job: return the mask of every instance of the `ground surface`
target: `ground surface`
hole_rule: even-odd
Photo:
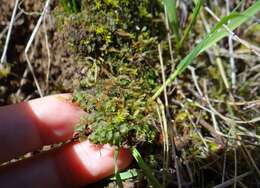
[[[36,89],[35,85],[24,56],[24,50],[29,39],[36,24],[43,7],[43,3],[40,1],[24,1],[21,5],[21,10],[18,10],[19,17],[17,19],[14,26],[7,53],[7,60],[10,66],[11,72],[6,78],[1,78],[0,83],[1,88],[0,91],[0,105],[10,104],[24,100],[27,100],[31,98],[39,97],[39,94]],[[63,81],[69,80],[72,75],[64,73],[71,69],[67,66],[70,62],[67,57],[66,51],[61,40],[57,35],[54,17],[49,14],[55,5],[55,2],[52,2],[49,12],[44,21],[44,24],[40,28],[36,38],[34,41],[29,53],[29,57],[33,66],[36,76],[45,95],[63,92],[71,92],[71,87],[65,87],[67,84]],[[0,18],[1,42],[0,44],[3,48],[8,24],[11,18],[15,0],[4,0],[0,7],[1,14]],[[50,68],[48,68],[48,63],[51,62]],[[50,54],[48,54],[47,48],[49,48]],[[48,46],[46,42],[46,37],[47,35]],[[72,74],[73,70],[68,72]],[[64,63],[64,58],[67,61]]]

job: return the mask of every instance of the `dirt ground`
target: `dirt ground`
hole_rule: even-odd
[[[21,1],[17,14],[18,15],[13,28],[7,52],[6,60],[7,60],[6,66],[10,67],[10,72],[7,76],[0,79],[0,105],[11,104],[24,100],[28,100],[39,96],[35,83],[26,61],[24,51],[33,30],[39,18],[40,14],[38,11],[42,10],[43,4],[39,1],[27,1]],[[52,1],[50,8],[33,42],[28,55],[37,79],[40,85],[40,87],[44,95],[62,92],[71,92],[71,84],[70,79],[72,75],[67,73],[73,72],[70,65],[74,63],[68,59],[68,53],[64,48],[61,38],[56,31],[55,22],[51,12],[56,3],[55,1]],[[3,47],[4,44],[9,22],[11,18],[15,0],[3,0],[0,7],[1,14],[0,15],[0,46]],[[2,49],[0,47],[0,53]]]

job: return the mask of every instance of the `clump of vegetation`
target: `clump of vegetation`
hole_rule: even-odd
[[[162,9],[161,3],[157,0],[151,1],[90,1],[86,0],[81,2],[81,11],[68,17],[59,14],[58,19],[62,29],[65,33],[67,41],[71,48],[71,52],[75,54],[78,64],[82,69],[80,79],[77,84],[74,94],[73,100],[79,104],[88,114],[82,120],[78,128],[79,132],[84,132],[86,127],[91,132],[89,138],[93,143],[108,143],[119,146],[126,145],[130,146],[146,142],[152,143],[159,133],[155,128],[156,122],[156,104],[151,98],[156,88],[159,74],[157,59],[155,59],[157,52],[157,46],[159,42],[160,32],[164,30],[164,25],[159,16]]]
[[[230,152],[234,152],[236,157],[239,146],[248,143],[259,142],[259,130],[251,126],[259,121],[259,117],[254,118],[258,112],[255,108],[249,113],[244,111],[243,105],[250,105],[250,102],[235,102],[249,97],[256,100],[260,98],[248,89],[250,83],[238,83],[233,87],[234,83],[228,77],[226,72],[235,72],[229,64],[223,62],[229,62],[229,56],[221,56],[221,49],[226,49],[227,43],[215,44],[233,32],[239,26],[259,11],[260,1],[253,4],[249,8],[238,13],[234,11],[217,21],[209,17],[210,9],[206,14],[201,0],[194,1],[194,4],[182,1],[177,9],[182,9],[183,13],[177,10],[176,1],[168,0],[142,0],[138,1],[122,0],[84,0],[80,1],[62,1],[68,3],[56,9],[56,19],[59,27],[74,59],[76,68],[75,74],[73,79],[74,87],[73,101],[79,104],[87,113],[82,119],[76,130],[80,135],[81,140],[87,137],[94,143],[103,144],[107,143],[122,147],[127,147],[140,145],[148,143],[158,143],[159,147],[163,148],[163,155],[154,152],[152,157],[144,156],[145,161],[149,162],[159,172],[157,177],[162,178],[163,186],[170,185],[178,186],[182,184],[202,186],[201,178],[210,171],[212,177],[208,177],[207,186],[214,185],[229,178],[238,173],[237,168],[230,170],[229,177],[212,171],[215,167],[218,172],[225,172],[214,162],[221,160],[225,150],[224,164],[233,160]],[[160,187],[159,183],[153,176],[150,169],[146,167],[144,161],[138,151],[133,147],[133,155],[149,180],[154,187]],[[250,152],[252,148],[243,146],[241,150],[245,158],[249,158],[254,168],[259,171],[252,159]],[[169,169],[176,171],[174,182],[165,182],[170,174]],[[237,76],[237,80],[247,77],[253,78],[254,85],[256,78],[246,74]],[[209,6],[219,10],[214,3],[210,1]],[[239,50],[241,44],[237,43],[233,50]],[[195,66],[190,65],[199,56]],[[210,168],[203,167],[211,164],[216,166]],[[190,74],[184,74],[185,69],[189,69]],[[188,164],[198,167],[192,170]],[[72,7],[77,2],[77,9]],[[235,10],[241,8],[239,3]],[[239,73],[244,74],[241,67]],[[191,10],[189,15],[186,9]],[[205,50],[207,54],[201,55]]]
[[[86,128],[91,131],[89,138],[92,142],[102,144],[108,143],[119,146],[125,145],[128,146],[146,142],[150,143],[153,142],[156,136],[156,132],[153,126],[156,120],[156,115],[154,111],[156,105],[153,101],[149,101],[149,93],[143,93],[143,90],[149,90],[150,88],[145,85],[144,80],[140,81],[125,75],[98,81],[97,82],[92,93],[82,85],[79,90],[74,93],[74,101],[78,102],[83,109],[88,113],[82,120],[78,128],[79,131],[84,133]]]

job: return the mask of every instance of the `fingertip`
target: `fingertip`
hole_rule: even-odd
[[[75,125],[80,121],[80,117],[86,113],[71,102],[71,94],[60,94],[32,100],[28,102],[23,102],[18,104],[0,107],[0,132],[1,138],[0,147],[4,152],[0,154],[0,162],[7,161],[22,154],[39,149],[44,145],[54,144],[65,141],[73,137],[74,129]]]
[[[115,165],[114,160],[114,148],[108,145],[98,146],[89,142],[90,141],[85,141],[85,142],[73,144],[66,147],[64,149],[56,158],[58,171],[64,182],[63,182],[65,187],[75,186],[78,187],[98,181],[104,178],[114,174]],[[120,170],[124,169],[129,166],[132,161],[132,157],[130,151],[125,149],[121,149],[119,155],[118,162],[118,166]]]
[[[28,103],[34,113],[35,117],[37,117],[36,122],[37,120],[38,129],[41,139],[44,144],[50,144],[60,142],[72,138],[73,133],[75,124],[79,122],[81,116],[86,113],[77,106],[71,102],[71,94],[63,94],[61,95],[55,95],[42,98],[33,100]]]
[[[120,170],[122,170],[126,168],[130,165],[133,160],[133,158],[130,150],[128,149],[120,149],[118,159],[120,163],[121,164],[118,164]]]

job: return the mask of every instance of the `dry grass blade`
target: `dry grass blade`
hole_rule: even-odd
[[[169,134],[167,121],[166,119],[165,110],[164,106],[160,100],[159,102],[161,109],[162,118],[161,119],[162,128],[164,143],[164,159],[163,164],[164,162],[164,169],[163,167],[164,172],[163,179],[163,187],[166,187],[167,184],[166,173],[169,167]],[[159,57],[161,68],[163,82],[165,87],[164,90],[164,95],[166,108],[168,108],[169,103],[168,105],[167,89],[165,83],[165,76],[163,60],[162,53],[162,49],[160,43],[158,46]],[[172,138],[170,138],[170,139],[174,139]]]
[[[19,0],[17,0],[15,1],[15,5],[12,15],[11,20],[10,22],[8,31],[5,44],[3,52],[1,58],[1,62],[0,62],[1,64],[5,62],[7,49],[8,49],[8,45],[10,40],[12,30],[15,20],[15,18],[19,2]]]
[[[235,178],[233,178],[222,183],[213,187],[214,188],[223,188],[228,187],[238,181],[244,178],[253,174],[253,172],[251,171],[244,173],[240,175]]]
[[[39,29],[45,14],[49,6],[50,2],[50,0],[47,0],[45,4],[44,8],[39,19],[38,20],[38,21],[35,27],[27,44],[25,50],[25,58],[28,64],[28,66],[33,76],[34,81],[35,83],[40,96],[43,97],[43,93],[41,88],[37,79],[33,68],[28,56],[28,53],[33,41],[34,40],[37,33]]]

